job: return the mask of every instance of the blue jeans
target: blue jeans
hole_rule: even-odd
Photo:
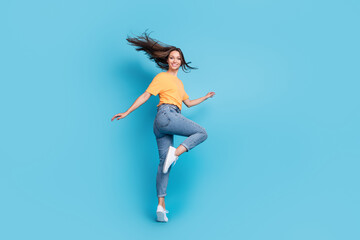
[[[207,133],[205,129],[196,123],[182,115],[180,109],[176,105],[168,104],[161,104],[158,108],[156,117],[154,121],[153,130],[156,137],[157,144],[159,153],[160,162],[158,166],[158,170],[156,180],[156,185],[157,193],[158,197],[162,197],[166,196],[166,190],[168,183],[169,174],[171,169],[171,165],[166,175],[162,172],[163,166],[169,147],[169,146],[173,146],[174,135],[188,136],[181,144],[186,148],[186,152],[190,150],[207,139]]]

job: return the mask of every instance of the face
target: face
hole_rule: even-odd
[[[167,63],[169,64],[169,68],[173,70],[178,70],[181,65],[181,56],[179,52],[175,50],[171,52],[168,58]]]

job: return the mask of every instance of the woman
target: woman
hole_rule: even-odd
[[[204,141],[208,137],[205,129],[196,123],[188,119],[181,114],[182,102],[188,107],[194,106],[215,95],[215,92],[210,92],[205,96],[194,100],[190,100],[184,89],[183,83],[177,76],[178,71],[181,66],[184,72],[187,68],[196,69],[188,65],[180,48],[165,44],[151,38],[145,32],[144,36],[135,37],[133,38],[128,37],[127,40],[131,45],[136,46],[136,51],[144,51],[148,56],[152,60],[162,69],[167,70],[156,75],[146,90],[133,104],[126,112],[114,115],[111,120],[124,118],[130,113],[147,101],[151,95],[155,96],[159,94],[160,101],[157,107],[157,114],[153,126],[153,130],[156,138],[159,154],[160,161],[156,179],[156,186],[158,199],[157,216],[157,221],[164,222],[168,221],[166,214],[168,212],[165,208],[165,199],[170,169],[174,166],[179,156],[193,148]],[[177,148],[173,147],[173,135],[188,136]]]

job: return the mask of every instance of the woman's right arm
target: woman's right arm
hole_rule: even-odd
[[[117,114],[112,117],[111,121],[113,121],[116,117],[117,119],[118,120],[124,118],[133,111],[143,104],[150,98],[151,94],[147,92],[144,92],[143,94],[138,97],[132,105],[126,112]]]

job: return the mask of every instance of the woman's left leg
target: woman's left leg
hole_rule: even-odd
[[[166,191],[168,183],[169,175],[171,168],[171,166],[166,174],[163,173],[163,166],[169,147],[169,146],[173,146],[174,138],[174,136],[170,134],[166,134],[160,133],[155,125],[154,126],[154,131],[156,138],[157,143],[160,162],[159,161],[156,179],[156,185],[157,195],[159,199],[159,204],[164,205],[163,207],[165,208],[165,204],[163,203],[163,199],[166,195]]]

